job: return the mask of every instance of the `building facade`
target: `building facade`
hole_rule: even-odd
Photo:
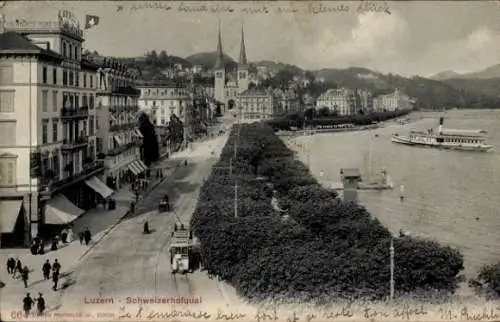
[[[374,110],[379,112],[384,111],[409,110],[413,108],[414,100],[402,92],[397,88],[396,88],[394,92],[389,94],[384,95],[380,95],[375,98],[373,104]]]
[[[356,113],[356,98],[355,91],[345,88],[341,88],[339,89],[330,89],[325,92],[318,97],[316,104],[317,109],[328,108],[332,113],[336,113],[340,116],[352,115]]]
[[[356,91],[359,98],[359,101],[358,110],[362,111],[365,114],[369,114],[373,112],[373,96],[370,90],[359,90],[357,91]]]
[[[237,104],[239,112],[239,117],[243,120],[262,120],[274,117],[280,112],[279,107],[278,100],[272,89],[249,89],[239,95],[237,99]]]
[[[148,169],[140,157],[140,148],[142,144],[143,137],[138,127],[138,117],[139,107],[138,103],[140,92],[135,86],[135,77],[125,66],[106,58],[97,57],[94,62],[99,65],[98,74],[98,84],[96,114],[96,135],[97,139],[96,146],[98,158],[104,162],[106,180],[106,184],[115,189],[119,189],[125,184],[132,182]]]
[[[287,114],[303,112],[303,109],[300,102],[300,97],[295,90],[289,89],[285,91],[277,88],[274,92],[277,102],[278,106],[277,111],[278,114]]]
[[[223,56],[221,35],[221,31],[219,26],[217,50],[217,59],[213,70],[215,78],[214,83],[214,99],[226,109],[232,109],[235,107],[238,96],[249,88],[249,66],[247,60],[243,27],[241,31],[241,42],[239,59],[237,69],[231,69],[225,65]]]
[[[95,67],[82,61],[83,32],[71,14],[60,12],[57,21],[8,21],[0,17],[0,192],[0,202],[2,245],[18,244],[21,240],[27,243],[34,237],[48,235],[55,229],[72,221],[89,209],[95,206],[99,199],[109,197],[112,192],[100,179],[104,171],[104,164],[96,159],[95,150],[90,139],[94,128],[89,124],[90,116],[95,114],[94,105],[97,89]]]
[[[139,100],[140,111],[147,114],[152,122],[157,128],[157,134],[160,133],[161,143],[160,149],[165,150],[166,147],[169,153],[181,147],[178,143],[188,143],[194,140],[195,137],[207,131],[208,122],[213,118],[213,100],[207,92],[205,86],[195,84],[193,78],[189,83],[169,80],[169,81],[146,82],[139,86],[141,94]],[[173,135],[169,135],[172,129],[167,129],[173,120],[182,122],[183,130],[182,142],[171,142],[171,140],[164,141],[167,138],[173,138]]]

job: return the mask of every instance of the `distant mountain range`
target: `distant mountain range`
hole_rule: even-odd
[[[487,68],[477,72],[468,73],[460,74],[454,71],[444,71],[430,77],[432,79],[438,80],[461,79],[483,79],[500,78],[500,64],[496,64],[498,65],[491,66]]]

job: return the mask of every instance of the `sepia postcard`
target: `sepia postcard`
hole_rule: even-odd
[[[0,1],[0,321],[272,321],[295,322],[346,321],[500,321],[500,1],[53,1]]]

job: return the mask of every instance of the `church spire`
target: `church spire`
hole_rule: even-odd
[[[242,65],[246,65],[247,63],[247,59],[245,46],[244,35],[243,25],[242,23],[241,32],[241,43],[239,59],[239,64]]]
[[[215,69],[220,69],[224,67],[223,58],[222,44],[221,35],[220,21],[219,20],[218,29],[218,38],[217,51],[216,56],[217,54],[216,62],[214,68]]]

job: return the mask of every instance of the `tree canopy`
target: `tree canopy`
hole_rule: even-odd
[[[159,159],[159,147],[158,140],[154,126],[149,119],[148,114],[142,113],[139,117],[138,121],[139,129],[143,137],[143,140],[141,148],[141,155],[144,163],[148,166]]]

